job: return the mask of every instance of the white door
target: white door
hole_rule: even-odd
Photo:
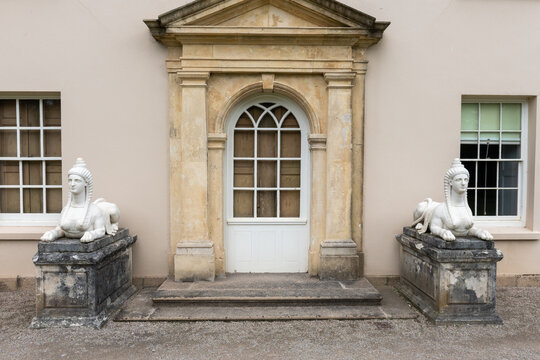
[[[308,266],[309,231],[309,153],[307,143],[308,127],[306,115],[295,103],[281,97],[264,95],[252,98],[238,105],[229,118],[227,131],[228,137],[225,169],[226,211],[225,247],[227,272],[307,272]]]

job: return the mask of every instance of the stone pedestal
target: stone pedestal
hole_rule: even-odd
[[[209,241],[197,241],[193,242],[182,242],[178,243],[174,262],[175,262],[175,281],[198,281],[200,280],[214,281],[215,275],[215,258],[213,244]]]
[[[359,257],[357,254],[357,247],[355,242],[351,240],[345,240],[341,241],[324,241],[321,245],[320,268],[320,274],[319,276],[321,280],[357,280],[359,273]]]
[[[503,258],[502,252],[494,248],[494,241],[485,241],[470,237],[458,238],[454,241],[446,241],[437,236],[429,234],[418,234],[416,230],[407,227],[396,238],[401,245],[400,258],[401,281],[398,290],[405,296],[432,321],[437,324],[458,323],[502,323],[501,318],[495,313],[496,278],[496,263]]]
[[[115,236],[108,235],[86,244],[77,239],[62,238],[52,242],[39,242],[38,251],[33,260],[37,270],[36,287],[36,315],[32,321],[31,328],[39,328],[55,326],[67,327],[78,326],[87,326],[99,328],[106,322],[110,313],[116,309],[137,290],[132,283],[132,246],[136,240],[136,236],[129,236],[129,229],[120,229]]]

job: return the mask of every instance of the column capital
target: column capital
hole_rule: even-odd
[[[181,86],[186,87],[207,87],[207,82],[210,76],[210,72],[190,72],[179,71],[177,74],[177,80]]]
[[[327,138],[326,140],[326,135],[322,134],[312,134],[308,136],[308,142],[310,146],[310,150],[314,151],[315,150],[326,150],[326,144]]]
[[[357,74],[353,72],[337,72],[335,73],[325,73],[324,78],[328,85],[326,86],[329,88],[352,88],[354,80]]]
[[[225,145],[227,137],[226,134],[222,133],[209,133],[207,137],[208,139],[208,149],[211,150],[220,150],[225,149]]]

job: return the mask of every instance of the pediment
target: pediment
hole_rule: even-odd
[[[283,36],[288,34],[292,35],[294,31],[289,31],[285,29],[302,29],[306,34],[310,31],[320,37],[323,29],[330,35],[339,31],[348,31],[349,35],[354,30],[358,36],[373,39],[372,43],[378,42],[389,22],[377,22],[375,18],[371,16],[333,0],[198,0],[160,15],[156,20],[144,20],[157,40],[164,42],[176,41],[182,43],[188,33],[192,42],[197,33],[213,39],[220,37],[236,35],[248,35],[249,39],[255,36]]]

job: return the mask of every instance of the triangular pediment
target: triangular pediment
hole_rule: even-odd
[[[156,39],[168,45],[191,43],[277,43],[275,44],[306,42],[313,44],[344,44],[369,46],[379,41],[385,28],[390,24],[386,22],[379,22],[373,17],[333,0],[198,0],[163,14],[154,20],[144,20]]]
[[[184,6],[161,15],[159,19],[162,24],[170,26],[247,26],[280,27],[361,27],[368,26],[374,23],[375,19],[368,15],[332,0],[198,0]]]

